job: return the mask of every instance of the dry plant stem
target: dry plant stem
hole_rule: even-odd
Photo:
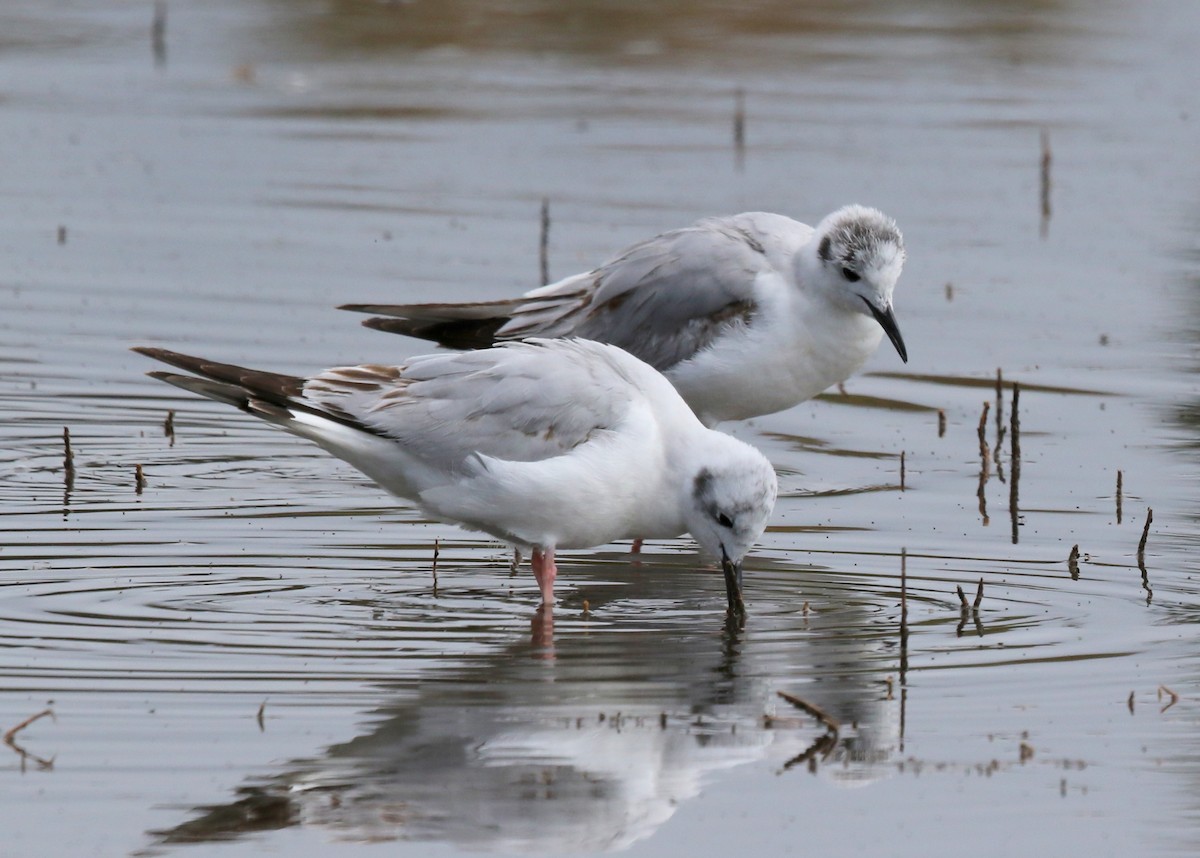
[[[946,415],[944,409],[938,409],[938,437],[944,437],[946,429],[947,421]]]
[[[972,612],[977,613],[982,602],[984,587],[983,579],[981,578],[978,584],[976,594],[972,606]]]
[[[905,453],[903,450],[900,455],[900,490],[903,491],[906,489],[906,476],[905,457]]]
[[[906,548],[901,548],[901,608],[900,631],[900,680],[902,687],[906,682],[906,677],[908,665],[908,640],[909,636],[907,600],[907,572],[906,567],[907,553]]]
[[[137,464],[135,468],[135,488],[136,494],[140,495],[143,493],[146,483],[142,464]]]
[[[174,410],[169,410],[164,421],[163,429],[164,435],[170,440],[170,446],[174,447],[175,439],[175,431],[174,422],[175,414]]]
[[[965,614],[970,611],[970,605],[961,586],[962,585],[956,585],[957,594],[960,600],[960,605],[962,613]]]
[[[1010,510],[1012,530],[1012,544],[1017,544],[1019,537],[1018,531],[1019,505],[1018,489],[1021,461],[1020,438],[1019,400],[1020,390],[1019,383],[1013,382],[1012,410],[1010,424]]]
[[[1160,712],[1164,712],[1176,704],[1180,698],[1178,694],[1164,685],[1160,685],[1158,689],[1158,696],[1161,701],[1164,694],[1169,697],[1169,700],[1165,706],[1163,706]]]
[[[1123,482],[1123,472],[1118,469],[1116,480],[1116,520],[1119,525],[1122,521]]]

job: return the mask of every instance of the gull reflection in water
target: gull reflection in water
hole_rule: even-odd
[[[535,620],[532,637],[462,665],[383,689],[392,702],[368,714],[364,734],[328,748],[317,758],[293,761],[267,780],[244,784],[227,804],[196,809],[191,819],[154,835],[157,845],[233,839],[246,833],[316,825],[345,840],[443,841],[474,850],[565,852],[617,850],[648,837],[724,770],[761,760],[790,777],[815,769],[840,784],[868,783],[890,773],[898,745],[899,706],[877,676],[861,669],[864,658],[878,659],[888,642],[859,634],[823,634],[797,612],[752,616],[748,629],[724,625],[708,604],[703,613],[664,611],[665,619],[640,617],[636,629],[577,623],[578,612],[560,612],[557,634],[548,617]],[[815,702],[841,724],[841,731],[776,696],[780,689]]]

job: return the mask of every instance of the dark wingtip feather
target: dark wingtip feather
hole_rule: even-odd
[[[303,394],[304,378],[251,369],[231,364],[222,363],[165,349],[139,346],[131,349],[143,355],[218,383],[240,389],[250,396],[285,406]],[[150,373],[154,377],[176,384],[179,377],[169,373],[161,374]]]
[[[445,348],[466,350],[488,348],[496,344],[496,333],[509,319],[505,317],[476,320],[472,319],[449,321],[417,321],[403,318],[383,317],[372,317],[363,321],[363,325],[373,329],[432,341]]]

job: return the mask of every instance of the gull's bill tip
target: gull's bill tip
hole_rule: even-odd
[[[868,301],[867,304],[872,314],[889,338],[903,362],[907,363],[907,350],[895,316],[893,308],[889,305],[886,309],[881,310]]]

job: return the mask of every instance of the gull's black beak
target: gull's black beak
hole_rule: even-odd
[[[890,305],[886,310],[881,310],[865,298],[863,299],[873,316],[881,326],[898,352],[903,362],[907,363],[907,352],[893,309]]]
[[[742,595],[742,568],[741,563],[736,563],[729,558],[722,546],[722,567],[725,579],[728,602],[727,613],[744,618],[745,614],[745,607]]]

